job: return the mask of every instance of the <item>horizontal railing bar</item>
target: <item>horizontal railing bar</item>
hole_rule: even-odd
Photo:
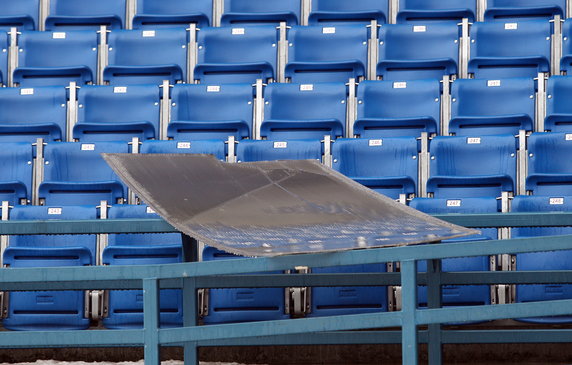
[[[143,330],[85,330],[81,331],[0,331],[0,348],[37,348],[60,347],[95,347],[136,346],[142,346],[144,343]]]

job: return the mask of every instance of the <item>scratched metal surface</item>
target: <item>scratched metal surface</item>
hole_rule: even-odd
[[[179,230],[209,245],[234,254],[256,257],[394,246],[427,243],[478,233],[476,231],[453,225],[434,218],[402,205],[373,191],[314,161],[279,161],[232,164],[222,162],[211,156],[191,154],[104,154],[104,158],[129,187],[161,216]]]

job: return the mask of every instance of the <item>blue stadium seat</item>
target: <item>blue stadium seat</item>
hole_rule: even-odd
[[[264,113],[265,119],[262,124],[260,134],[268,139],[320,139],[329,134],[333,138],[343,136],[346,122],[346,110],[347,88],[344,83],[290,84],[272,83],[265,88],[265,100]]]
[[[101,25],[105,25],[110,29],[120,29],[124,26],[126,11],[126,0],[100,0],[96,1],[86,0],[50,0],[50,4],[49,15],[46,19],[46,29],[50,30],[63,29],[92,29],[97,30]]]
[[[121,142],[100,142],[88,143],[66,142],[49,143],[45,148],[44,180],[39,187],[39,193],[40,199],[45,199],[45,205],[98,205],[103,199],[111,204],[115,204],[120,199],[127,197],[127,190],[118,177],[102,158],[101,153],[129,153],[129,147],[127,143]]]
[[[105,81],[114,84],[161,84],[164,79],[174,84],[178,81],[185,81],[187,73],[187,54],[188,46],[187,33],[185,29],[158,29],[156,30],[120,30],[112,32],[108,35],[109,55],[109,65],[105,68],[103,77]]]
[[[221,23],[224,26],[233,26],[237,24],[262,24],[286,22],[289,25],[298,25],[301,12],[301,0],[224,0],[224,13],[222,14]]]
[[[536,195],[553,196],[572,195],[572,160],[566,157],[572,152],[572,134],[551,132],[553,133],[534,133],[528,137],[528,176],[526,180],[526,190],[531,191]]]
[[[526,253],[516,255],[516,271],[562,270],[572,270],[572,251],[566,251]],[[512,203],[512,212],[572,212],[572,201],[569,196],[559,194],[555,197],[541,196],[516,196]],[[515,299],[517,303],[548,300],[572,299],[572,284],[551,284],[549,285],[517,285]],[[572,234],[572,227],[532,227],[528,228],[512,228],[512,238],[520,238]],[[528,318],[518,320],[535,323],[572,323],[572,316],[558,316],[554,317]]]
[[[27,31],[18,36],[18,46],[20,51],[18,55],[18,66],[14,71],[14,83],[23,86],[66,85],[73,81],[80,85],[95,82],[97,69],[98,55],[98,34],[94,31],[39,32]]]
[[[417,198],[412,200],[408,206],[428,214],[443,214],[456,213],[469,214],[492,213],[500,212],[499,201],[495,198],[483,198],[444,199],[424,198]],[[442,305],[483,305],[491,303],[490,287],[483,285],[445,285],[442,289]],[[489,258],[485,256],[449,259],[442,260],[442,271],[489,271],[490,267]],[[497,239],[497,230],[493,228],[481,229],[481,234],[443,241],[448,243],[457,242],[480,241],[484,240]],[[427,287],[420,287],[418,295],[419,306],[427,307]],[[418,272],[427,272],[427,261],[419,261]]]
[[[146,265],[178,263],[183,261],[181,233],[167,233],[165,234],[121,234],[109,235],[109,245],[103,250],[103,265]],[[141,290],[130,290],[126,291],[110,291],[108,316],[102,320],[105,327],[114,329],[137,328],[143,327],[143,304],[142,300],[143,294]],[[162,327],[168,327],[181,326],[183,317],[182,298],[180,290],[162,290],[160,294],[160,323]],[[109,208],[108,219],[156,219],[160,217],[146,205],[118,205]]]
[[[0,0],[0,28],[6,30],[12,27],[17,27],[19,31],[26,30],[37,30],[39,23],[38,23],[40,0]]]
[[[442,79],[446,75],[454,75],[458,73],[460,29],[457,24],[449,23],[429,23],[425,25],[392,24],[381,27],[379,31],[379,60],[377,66],[377,75],[386,80],[397,80],[395,81],[430,78]]]
[[[548,79],[547,89],[546,91],[547,95],[546,112],[545,125],[544,127],[545,131],[558,132],[572,132],[572,103],[570,103],[572,96],[572,77],[564,76],[554,76]]]
[[[356,0],[352,1],[342,0],[312,0],[312,10],[309,16],[309,23],[316,25],[325,23],[330,24],[353,22],[365,23],[369,23],[373,20],[377,20],[378,24],[382,24],[386,23],[388,19],[389,9],[388,0]]]
[[[418,143],[414,137],[402,137],[398,138],[372,139],[339,139],[334,142],[332,148],[333,168],[348,177],[378,192],[395,199],[399,198],[399,194],[413,195],[417,193],[418,171]]]
[[[169,125],[167,134],[169,138],[193,140],[204,139],[227,139],[232,135],[238,140],[250,137],[252,128],[254,97],[254,89],[251,84],[238,84],[206,85],[201,84],[197,85],[176,85],[172,90],[172,96],[171,121]]]
[[[519,130],[533,131],[534,127],[536,94],[535,81],[531,78],[512,78],[510,79],[489,80],[481,79],[459,79],[453,83],[451,91],[452,104],[451,120],[449,124],[449,132],[459,136],[508,134],[518,134]]]
[[[235,27],[208,28],[201,29],[198,33],[198,62],[195,68],[194,78],[205,84],[236,83],[254,83],[258,79],[271,80],[276,78],[278,41],[278,32],[275,26],[267,25],[253,25],[255,26]]]
[[[259,288],[255,289],[249,288],[238,288],[236,289],[210,289],[208,303],[208,315],[203,318],[204,324],[210,324],[234,322],[241,322],[271,320],[286,319],[290,317],[285,312],[285,288]],[[203,261],[210,261],[236,259],[245,259],[242,257],[233,255],[216,249],[212,247],[206,247],[203,251]],[[282,272],[271,272],[268,274],[279,274]]]
[[[7,317],[3,321],[4,328],[14,330],[73,330],[88,329],[90,320],[84,316],[85,300],[84,291],[35,291],[33,292],[11,292],[9,298],[9,308]],[[96,246],[96,235],[51,235],[47,236],[10,236],[10,243],[4,254],[4,264],[14,268],[25,267],[44,267],[83,266],[95,264]],[[11,220],[97,219],[97,208],[90,206],[51,207],[42,206],[25,206],[12,209],[10,213]]]
[[[562,57],[560,63],[561,71],[565,72],[567,76],[568,75],[572,75],[572,20],[566,20],[562,27],[562,34],[563,38],[562,45]]]
[[[293,26],[288,35],[289,45],[289,61],[285,69],[285,76],[295,83],[300,82],[306,83],[319,82],[347,82],[349,78],[362,78],[366,76],[369,30],[365,25],[351,25],[321,26]]]
[[[405,82],[379,81],[364,81],[359,84],[357,93],[358,105],[358,111],[357,118],[354,124],[354,134],[364,138],[396,137],[407,136],[419,136],[423,131],[432,134],[439,134],[441,98],[441,84],[436,80],[416,80]],[[407,104],[407,108],[402,107]]]
[[[461,19],[466,18],[472,23],[476,18],[476,0],[400,0],[399,4],[400,8],[397,17],[397,23],[404,23],[421,22],[426,23],[432,21],[454,21],[458,23]]]
[[[511,135],[499,135],[497,136],[463,137],[435,137],[430,144],[430,177],[427,183],[427,192],[434,194],[434,198],[500,197],[502,192],[514,192],[516,177],[516,151],[517,139]]]
[[[240,142],[237,147],[237,162],[244,162],[286,160],[300,160],[311,159],[321,161],[323,152],[321,140],[304,140],[272,141],[265,140],[261,141],[246,140]]]
[[[539,18],[550,19],[559,14],[562,19],[566,17],[566,0],[487,0],[487,7],[484,16],[486,21],[521,19]]]
[[[32,199],[33,154],[33,149],[31,143],[19,142],[4,142],[0,144],[0,161],[2,161],[0,172],[0,201],[9,201],[11,205],[28,204],[26,203]]]
[[[539,72],[550,72],[552,24],[547,21],[537,20],[530,21],[484,22],[475,22],[471,29],[471,57],[468,67],[469,73],[474,74],[475,78],[487,78],[536,77]]]
[[[178,141],[170,140],[168,141],[147,141],[143,143],[140,149],[140,153],[180,153],[203,154],[209,154],[214,156],[221,161],[226,161],[226,146],[224,141],[218,140],[209,141],[205,140],[191,141]]]
[[[198,27],[206,27],[211,23],[211,19],[213,12],[213,0],[195,0],[191,1],[185,0],[172,0],[168,1],[162,0],[137,0],[137,11],[133,19],[133,29],[151,28],[155,29],[165,27],[170,27],[183,26],[186,28],[191,23],[196,23]]]
[[[131,141],[134,136],[143,140],[157,138],[160,120],[160,106],[161,92],[159,87],[154,85],[131,85],[126,87],[103,86],[84,86],[78,92],[78,120],[73,130],[73,137],[83,142],[88,141],[112,141],[116,140]]]
[[[46,142],[58,140],[65,140],[66,136],[67,98],[66,89],[62,87],[39,87],[35,88],[0,88],[0,141],[13,142],[35,142],[37,138],[43,138]]]
[[[311,287],[311,307],[307,317],[331,316],[388,311],[388,298],[387,287],[383,286],[375,287]],[[355,273],[379,273],[387,271],[386,264],[369,264],[367,265],[357,265],[321,268],[312,268],[311,272],[317,274],[326,274],[330,273],[351,275]]]

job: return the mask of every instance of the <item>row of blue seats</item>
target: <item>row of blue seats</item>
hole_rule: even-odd
[[[511,135],[473,137],[435,137],[429,145],[430,163],[430,174],[427,184],[427,192],[437,198],[480,197],[500,197],[503,192],[517,193],[517,138]],[[38,196],[45,205],[63,205],[96,204],[102,200],[112,203],[123,202],[128,196],[126,187],[102,159],[101,153],[130,153],[132,146],[125,142],[96,142],[92,143],[54,142],[46,145],[43,152],[43,180],[39,181]],[[413,196],[418,193],[419,145],[415,137],[380,139],[338,139],[332,145],[332,167],[343,174],[379,192],[396,199],[402,194]],[[563,133],[534,133],[528,139],[528,170],[526,189],[536,195],[571,195],[572,167],[567,159],[559,157],[571,153],[572,135]],[[3,162],[0,199],[15,204],[26,203],[32,196],[35,148],[29,143],[5,143],[0,152]],[[324,149],[321,140],[259,141],[245,140],[236,146],[238,163],[266,160],[304,159],[322,160]],[[211,154],[223,161],[227,158],[225,141],[150,141],[142,144],[139,153],[200,153]]]
[[[45,21],[45,28],[50,30],[61,29],[82,29],[104,25],[114,29],[126,28],[127,0],[102,0],[95,2],[72,0],[49,0],[49,12]],[[136,11],[132,20],[134,28],[196,24],[200,26],[213,25],[213,0],[180,0],[172,1],[154,0],[136,0]],[[302,2],[299,0],[225,0],[223,5],[224,9],[221,19],[222,25],[286,22],[290,25],[301,24]],[[380,23],[386,23],[389,18],[389,0],[384,0],[313,0],[308,23],[314,24],[365,21],[376,20]],[[466,17],[471,22],[476,20],[476,0],[400,0],[397,22],[428,21],[457,21]],[[562,19],[566,14],[566,0],[488,0],[485,20],[524,18],[550,18],[558,14]],[[4,27],[16,27],[29,30],[39,29],[40,0],[3,0],[0,4],[0,25]]]
[[[191,63],[189,55],[189,32],[183,29],[129,30],[117,30],[108,34],[105,48],[108,56],[107,65],[99,65],[103,72],[103,83],[119,84],[177,82],[226,83],[255,82],[258,78],[267,81],[277,80],[279,52],[279,31],[273,26],[262,25],[237,28],[203,28],[198,31],[198,48],[196,65]],[[8,70],[9,36],[0,36],[0,69],[6,84],[8,73],[12,72],[14,84],[23,86],[66,85],[72,81],[82,84],[97,83],[99,34],[93,31],[41,32],[30,31],[18,35],[18,66],[13,70]],[[358,25],[292,27],[287,33],[289,48],[284,77],[293,82],[347,82],[348,78],[364,79],[367,75],[370,28]],[[456,76],[459,72],[460,27],[455,24],[434,23],[426,25],[385,25],[379,28],[378,56],[376,76],[388,80],[405,80],[431,78],[441,79],[446,75]],[[509,23],[475,23],[471,28],[471,57],[468,72],[479,78],[536,77],[539,72],[550,72],[552,24],[547,21],[535,20]],[[562,71],[569,71],[572,49],[567,39],[572,35],[572,20],[564,23],[564,56],[562,60]]]
[[[89,327],[89,320],[84,313],[84,292],[16,292],[9,295],[9,310],[3,324],[5,328],[19,330],[82,329]],[[13,236],[4,254],[4,264],[10,267],[82,266],[95,264],[96,236]],[[205,324],[289,318],[285,308],[285,294],[282,288],[268,289],[215,289],[209,291],[207,314],[203,319]],[[164,264],[182,261],[181,236],[176,234],[141,234],[137,235],[109,235],[109,245],[103,251],[103,264],[110,265]],[[386,287],[361,288],[335,287],[331,288],[312,288],[310,309],[306,316],[338,315],[388,310],[388,293]],[[111,291],[109,295],[108,314],[103,320],[104,327],[112,328],[126,328],[141,327],[143,322],[141,291]],[[500,211],[495,198],[441,199],[416,198],[410,203],[413,208],[432,214],[457,213],[491,213]],[[70,207],[27,207],[14,207],[10,213],[11,220],[48,219],[98,219],[97,208],[84,206]],[[517,254],[515,270],[570,270],[571,252]],[[468,286],[450,285],[443,288],[443,304],[449,306],[491,304],[491,292],[488,286]],[[570,197],[541,197],[517,196],[512,203],[512,212],[572,211]],[[572,298],[572,285],[518,285],[515,302],[564,299]],[[161,294],[161,326],[180,326],[182,322],[182,303],[180,292],[176,290],[163,290]],[[444,259],[443,271],[487,271],[491,269],[488,257]],[[157,218],[154,212],[145,206],[116,206],[109,209],[109,218]],[[516,228],[512,230],[512,238],[570,234],[570,228]],[[311,270],[318,273],[386,272],[385,264]],[[203,260],[234,259],[238,257],[207,247],[203,253]],[[521,320],[539,323],[569,323],[572,319],[567,317],[531,318]],[[485,229],[480,236],[469,237],[464,240],[481,240],[496,239],[497,233],[495,229]],[[426,290],[419,288],[419,306],[426,306]],[[425,271],[424,263],[419,264],[419,271]]]

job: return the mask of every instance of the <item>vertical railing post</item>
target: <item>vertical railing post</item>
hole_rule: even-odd
[[[159,328],[159,315],[160,311],[159,306],[159,282],[157,278],[143,279],[144,301],[144,338],[145,342],[144,349],[144,354],[145,364],[152,365],[160,365],[160,359]]]
[[[433,260],[428,260],[427,264],[427,284],[428,308],[440,308],[442,305],[442,296],[441,275],[440,277],[442,263],[440,259]],[[429,364],[432,365],[438,365],[442,364],[442,341],[441,324],[430,324],[428,327],[428,342]]]
[[[197,291],[195,278],[183,278],[183,327],[189,327],[196,326],[198,321]],[[198,347],[196,342],[188,342],[184,344],[184,365],[199,365]]]
[[[417,262],[414,260],[401,261],[402,306],[402,363],[408,365],[416,365],[418,362],[418,345],[416,316],[417,306]]]

